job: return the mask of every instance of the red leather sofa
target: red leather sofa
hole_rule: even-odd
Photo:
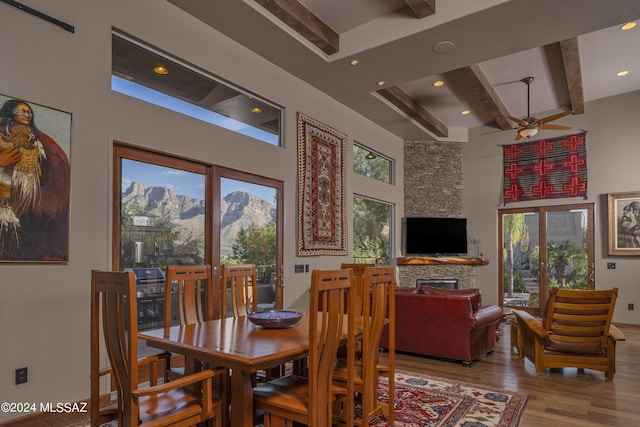
[[[496,305],[482,307],[482,298],[479,289],[470,289],[448,290],[423,286],[415,288],[396,288],[395,295],[396,350],[423,355],[462,361],[465,366],[471,366],[472,362],[483,358],[487,354],[495,350],[496,329],[502,317],[502,310]],[[381,342],[381,348],[388,349],[388,329],[384,330]]]

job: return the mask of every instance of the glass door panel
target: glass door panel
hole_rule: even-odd
[[[502,215],[503,233],[503,245],[502,249],[503,257],[503,290],[504,306],[531,306],[530,295],[539,292],[539,286],[540,280],[537,259],[539,252],[539,239],[538,235],[539,223],[539,214],[535,212],[516,212]]]
[[[575,289],[587,289],[589,280],[588,225],[587,221],[588,213],[586,209],[575,209],[577,210],[553,211],[547,213],[546,243],[547,255],[547,277],[548,287],[555,287]]]
[[[277,188],[225,177],[220,180],[221,190],[220,213],[220,264],[255,264],[257,269],[258,289],[258,310],[270,310],[280,306],[278,295],[278,265],[281,265],[278,258]]]
[[[535,314],[540,314],[540,308],[545,306],[548,289],[554,287],[577,289],[594,289],[593,204],[554,206],[525,209],[511,209],[501,211],[500,218],[502,261],[500,265],[502,306],[523,308]]]

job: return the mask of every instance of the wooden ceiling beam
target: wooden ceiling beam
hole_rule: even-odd
[[[431,15],[435,14],[436,0],[405,0],[410,9],[412,10],[416,17],[420,19]]]
[[[573,114],[581,114],[585,113],[583,84],[582,80],[579,48],[577,36],[560,42],[560,46],[563,62],[568,90]]]
[[[448,137],[448,127],[445,125],[397,86],[393,86],[385,89],[378,90],[377,93],[413,120],[431,132],[436,136],[441,137]]]
[[[295,0],[254,0],[259,4],[306,39],[312,43],[324,52],[329,55],[333,54],[339,51],[339,35],[330,27],[303,5]]]
[[[478,64],[474,64],[460,69],[462,76],[477,98],[482,103],[501,129],[507,130],[512,128],[512,124],[508,117],[510,115],[506,107],[497,94]]]

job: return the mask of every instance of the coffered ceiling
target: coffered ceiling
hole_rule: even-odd
[[[586,102],[640,89],[640,26],[627,31],[619,29],[622,24],[640,19],[640,0],[253,0],[219,0],[213,1],[167,0],[182,9],[404,139],[468,141],[468,128],[486,125],[515,134],[516,123],[507,117],[527,118],[527,88],[521,79],[533,75],[530,90],[530,115],[539,118],[565,111],[583,114]],[[563,132],[558,130],[543,130],[553,136]],[[622,69],[630,73],[623,77],[615,76]],[[445,83],[437,88],[432,84],[439,80]],[[562,126],[563,117],[552,122]]]

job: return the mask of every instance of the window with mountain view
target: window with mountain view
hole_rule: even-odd
[[[178,304],[175,300],[164,302],[164,270],[167,265],[189,265],[208,264],[212,266],[214,284],[219,282],[221,264],[255,263],[258,270],[258,304],[260,309],[270,309],[282,306],[282,218],[280,203],[283,182],[217,166],[138,149],[119,143],[114,143],[114,207],[113,268],[117,270],[130,270],[136,274],[138,293],[139,330],[163,326],[165,304]]]

